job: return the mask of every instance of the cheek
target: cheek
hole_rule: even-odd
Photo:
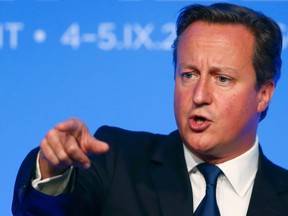
[[[174,113],[177,121],[179,121],[178,118],[179,120],[179,116],[181,112],[181,107],[182,107],[180,103],[181,103],[182,99],[180,98],[182,97],[179,93],[179,92],[176,88],[175,86],[174,97]]]
[[[227,116],[226,117],[226,120],[229,122],[232,127],[241,127],[242,124],[246,124],[255,117],[257,117],[257,101],[256,97],[254,97],[253,93],[250,92],[250,96],[249,94],[245,95],[234,95],[226,100],[226,105],[224,110],[223,111],[223,115]]]
[[[257,115],[258,103],[257,93],[253,88],[249,93],[245,94],[248,95],[242,99],[242,114],[245,115],[245,114],[250,116]]]
[[[192,101],[191,96],[188,91],[180,87],[176,86],[175,85],[174,98],[174,107],[175,111],[178,115],[186,113],[191,105]]]
[[[174,113],[178,127],[180,127],[186,124],[187,115],[189,115],[189,111],[191,106],[192,100],[190,99],[190,95],[182,88],[175,86],[174,97]]]

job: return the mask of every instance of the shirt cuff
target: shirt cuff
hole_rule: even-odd
[[[63,174],[55,176],[50,178],[42,179],[40,167],[39,162],[39,152],[37,156],[35,175],[35,179],[33,179],[31,183],[33,188],[47,195],[56,196],[60,195],[65,193],[71,177],[74,168],[72,166],[66,171]]]

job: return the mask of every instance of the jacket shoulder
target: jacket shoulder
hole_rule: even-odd
[[[115,147],[118,150],[124,149],[130,151],[128,152],[132,151],[135,153],[134,151],[140,151],[145,149],[149,149],[151,150],[155,148],[159,145],[159,141],[165,139],[169,136],[168,135],[149,133],[151,132],[137,131],[133,131],[120,128],[116,127],[106,126],[102,126],[95,132],[94,136],[98,139],[99,139],[108,143],[112,151]]]

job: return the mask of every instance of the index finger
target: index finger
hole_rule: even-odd
[[[69,132],[73,134],[74,133],[78,131],[76,130],[82,130],[83,127],[86,127],[84,123],[80,120],[75,118],[71,118],[67,120],[56,125],[56,129],[57,129],[63,132]]]
[[[97,154],[106,152],[109,148],[108,144],[95,138],[89,131],[89,130],[85,124],[80,120],[75,118],[70,118],[68,120],[58,124],[56,127],[59,131],[66,132],[73,136],[77,141],[81,150],[85,152],[86,154],[89,153],[95,153]]]

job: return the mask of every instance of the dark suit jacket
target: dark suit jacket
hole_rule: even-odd
[[[50,215],[76,215],[87,216],[91,215],[124,216],[192,216],[193,206],[191,186],[186,166],[181,139],[177,131],[167,136],[151,134],[144,132],[132,132],[110,127],[102,127],[95,133],[96,137],[109,143],[110,147],[109,152],[101,155],[92,155],[92,166],[89,170],[76,169],[71,180],[75,184],[70,193],[54,197],[42,194],[31,187],[30,182],[33,175],[38,148],[31,151],[24,161],[20,168],[15,185],[14,196],[12,210],[14,215],[37,215],[41,216]],[[288,172],[270,162],[260,150],[259,166],[247,215],[252,216],[288,216]]]

